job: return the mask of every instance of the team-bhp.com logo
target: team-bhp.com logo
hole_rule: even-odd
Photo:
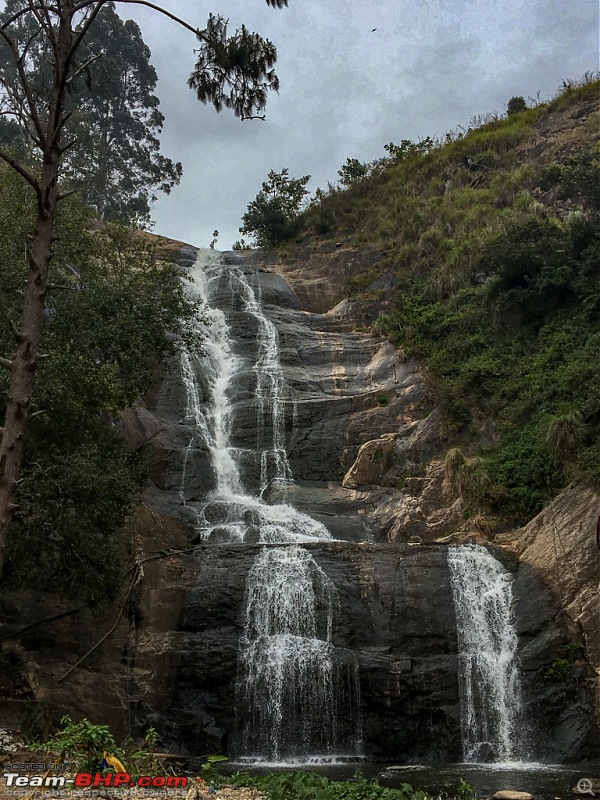
[[[160,776],[146,776],[134,777],[128,773],[109,773],[104,775],[100,773],[78,773],[72,778],[67,778],[63,776],[36,776],[22,775],[18,773],[3,773],[7,788],[30,788],[57,789],[70,787],[85,788],[117,788],[121,787],[160,788],[186,788],[188,783],[188,777]]]

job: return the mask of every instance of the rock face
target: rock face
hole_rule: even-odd
[[[236,755],[236,682],[238,678],[238,645],[242,630],[246,576],[262,545],[202,545],[186,555],[166,555],[169,549],[185,549],[185,530],[172,520],[144,510],[136,523],[140,532],[145,531],[144,551],[164,554],[145,563],[145,577],[132,594],[131,602],[114,635],[91,657],[59,684],[58,680],[90,647],[90,630],[97,639],[113,624],[114,609],[99,617],[84,610],[78,616],[35,629],[20,638],[18,647],[32,675],[43,682],[37,699],[43,699],[50,717],[66,713],[109,725],[118,737],[156,726],[163,746],[193,756],[223,750]],[[459,761],[460,739],[456,627],[445,547],[325,542],[308,546],[315,560],[336,586],[338,604],[334,630],[334,646],[354,653],[359,667],[365,755],[378,759]],[[527,681],[527,718],[543,721],[534,751],[536,759],[578,760],[586,755],[595,741],[592,715],[582,713],[589,699],[585,686],[569,681],[559,692],[539,676],[568,640],[554,599],[533,571],[518,572],[515,585],[517,620],[523,643],[521,658]],[[3,597],[1,634],[10,630],[15,608]]]
[[[333,645],[359,663],[364,754],[372,759],[457,761],[461,755],[456,624],[445,545],[433,544],[461,526],[462,503],[447,494],[442,459],[444,449],[440,411],[432,406],[419,363],[401,359],[389,342],[357,330],[360,320],[332,282],[320,293],[317,271],[302,272],[292,287],[278,274],[238,261],[261,296],[263,309],[278,331],[282,367],[290,391],[285,403],[285,443],[295,480],[282,495],[268,486],[265,500],[287,502],[325,525],[336,540],[306,545],[338,592]],[[119,607],[96,616],[89,609],[26,632],[13,643],[50,718],[67,713],[110,725],[117,736],[136,734],[152,724],[159,732],[162,746],[194,756],[222,751],[239,752],[236,688],[247,575],[258,552],[258,519],[252,509],[244,512],[244,545],[227,542],[228,505],[211,496],[216,481],[209,449],[195,438],[178,361],[167,367],[152,397],[121,417],[122,431],[131,450],[148,449],[151,479],[131,526],[144,560],[144,578],[134,587],[113,636],[62,681],[58,679],[114,624]],[[589,544],[599,497],[575,492],[553,505],[550,510],[493,552],[515,573],[514,593],[532,758],[556,761],[588,758],[598,743],[590,692],[600,713],[600,640],[598,636],[598,555]],[[260,462],[255,453],[260,432],[256,412],[256,324],[224,281],[217,301],[226,312],[241,365],[232,383],[232,444],[238,453],[245,487],[256,494],[260,481]],[[41,616],[40,599],[0,596],[0,637]],[[594,686],[587,685],[588,666],[576,658],[559,681],[547,676],[582,635],[597,679]],[[564,563],[556,566],[554,528],[563,533]],[[207,542],[198,528],[197,506],[211,532]],[[190,263],[190,251],[181,251],[181,264]]]
[[[596,720],[600,718],[600,552],[596,545],[596,529],[600,507],[600,493],[588,486],[579,486],[565,491],[525,527],[513,533],[497,536],[496,541],[516,553],[520,562],[519,575],[524,580],[535,574],[550,591],[566,622],[570,648],[558,649],[554,663],[555,678],[541,682],[536,716],[543,719],[546,711],[561,693],[565,696],[565,709],[559,737],[560,744],[576,737],[591,710],[580,706],[573,697],[569,703],[566,698],[577,682],[587,683],[592,696]],[[522,631],[525,637],[538,630],[537,614],[533,612]],[[532,642],[527,648],[534,664],[537,658],[535,652],[536,645]],[[536,609],[535,596],[527,599],[532,612]]]
[[[338,605],[334,627],[334,646],[353,653],[357,660],[360,676],[364,753],[373,759],[460,761],[460,734],[456,627],[445,547],[324,542],[308,546],[313,557],[336,587]],[[189,555],[148,562],[145,579],[133,601],[138,617],[130,665],[120,667],[122,686],[128,688],[129,714],[138,730],[154,724],[166,746],[191,755],[222,750],[237,755],[236,684],[238,677],[238,645],[242,630],[246,578],[251,565],[263,546],[206,544]],[[547,686],[539,681],[540,664],[549,664],[569,637],[557,622],[558,607],[535,574],[518,574],[516,585],[517,624],[523,633],[522,663],[527,680],[527,720],[543,706],[543,728],[535,747],[535,758],[579,759],[593,743],[593,727],[589,715],[570,733],[571,710],[550,696]],[[581,709],[588,699],[584,686],[575,691],[570,687],[568,697]]]
[[[329,526],[334,536],[345,539],[407,541],[416,535],[428,541],[444,535],[456,528],[461,510],[440,489],[442,479],[439,455],[443,450],[439,412],[431,407],[418,362],[401,360],[389,341],[356,331],[352,304],[342,302],[324,314],[301,310],[300,299],[280,275],[240,263],[278,332],[280,357],[290,395],[285,405],[286,449],[296,485],[288,488],[284,498],[267,491],[268,501],[286,500]],[[145,495],[145,503],[154,510],[179,516],[184,522],[193,521],[186,503],[200,502],[216,487],[209,452],[195,443],[193,452],[185,450],[195,434],[186,417],[186,399],[178,363],[173,363],[166,372],[157,391],[146,404],[123,416],[124,433],[133,448],[146,439],[150,452],[152,484]],[[237,354],[248,366],[235,376],[232,388],[232,444],[241,455],[244,485],[253,493],[259,490],[260,463],[255,446],[260,437],[255,403],[256,375],[252,368],[256,355],[257,323],[223,281],[216,304],[226,312]],[[186,486],[180,484],[185,462]]]

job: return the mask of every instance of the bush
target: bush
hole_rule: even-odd
[[[508,101],[507,108],[507,112],[509,116],[513,114],[519,113],[527,109],[526,100],[521,96],[514,96]]]
[[[261,190],[253,201],[249,204],[246,213],[242,216],[243,226],[239,229],[242,234],[253,236],[257,247],[272,247],[293,237],[299,228],[297,218],[304,198],[308,193],[305,187],[311,177],[307,175],[299,179],[290,178],[288,169],[284,168],[279,174],[272,170],[268,174],[267,181],[263,182]]]

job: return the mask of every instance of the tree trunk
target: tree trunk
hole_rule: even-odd
[[[3,564],[9,526],[15,509],[14,500],[22,458],[24,433],[30,417],[38,354],[48,282],[48,271],[51,257],[57,197],[58,158],[54,157],[44,168],[41,183],[41,187],[45,201],[38,213],[30,254],[30,271],[24,297],[24,305],[20,330],[15,332],[17,347],[11,365],[5,420],[0,441],[0,572]]]
[[[48,283],[49,266],[51,261],[55,219],[58,202],[58,180],[63,152],[60,141],[64,118],[64,100],[73,42],[72,20],[74,0],[64,0],[59,6],[59,24],[54,47],[54,68],[52,93],[48,111],[46,131],[41,144],[43,163],[37,191],[38,211],[29,257],[30,270],[25,292],[20,330],[15,330],[17,348],[10,364],[10,375],[4,426],[0,431],[0,573],[3,565],[9,527],[15,510],[15,494],[19,478],[23,451],[23,439],[31,414],[32,400]]]

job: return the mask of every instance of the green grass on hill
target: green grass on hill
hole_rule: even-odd
[[[376,245],[384,254],[376,271],[394,275],[393,310],[380,316],[373,327],[412,355],[424,358],[436,394],[444,407],[448,445],[464,450],[462,490],[468,513],[485,513],[508,525],[525,521],[571,480],[588,477],[600,481],[600,145],[600,114],[571,114],[599,96],[600,81],[567,90],[551,103],[492,121],[422,153],[399,154],[345,190],[332,190],[312,204],[302,217],[305,230],[351,231],[356,245]],[[371,269],[368,275],[356,277],[348,287],[352,299],[365,299],[365,288],[377,277]]]

